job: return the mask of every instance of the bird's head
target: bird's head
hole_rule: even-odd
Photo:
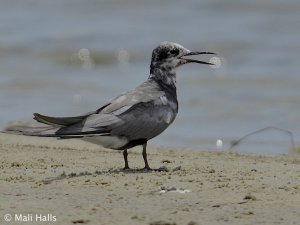
[[[153,50],[150,68],[150,77],[155,77],[160,78],[160,76],[167,78],[173,74],[175,79],[175,70],[180,66],[189,63],[195,63],[213,65],[212,63],[197,60],[193,59],[187,57],[194,55],[207,54],[215,54],[210,52],[193,52],[185,48],[181,45],[176,43],[170,42],[165,41],[165,42],[160,43],[160,45]]]

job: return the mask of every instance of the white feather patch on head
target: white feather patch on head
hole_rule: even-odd
[[[186,49],[181,45],[179,44],[174,42],[164,41],[160,43],[160,46],[173,46],[179,48],[181,48]]]

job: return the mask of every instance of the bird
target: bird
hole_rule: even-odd
[[[212,63],[198,60],[191,58],[190,56],[215,53],[203,51],[191,51],[179,44],[174,42],[164,41],[159,44],[152,52],[150,67],[150,73],[147,80],[132,90],[125,92],[110,100],[96,110],[79,116],[67,117],[56,117],[46,116],[39,113],[34,113],[32,118],[44,126],[35,126],[13,125],[6,128],[5,132],[30,136],[50,137],[54,137],[62,139],[75,138],[98,144],[106,148],[123,151],[124,163],[125,163],[124,170],[130,169],[128,161],[128,149],[137,146],[142,146],[142,154],[145,166],[143,170],[151,170],[147,157],[147,142],[160,134],[170,126],[177,116],[178,110],[178,105],[176,83],[176,69],[185,64],[194,63],[212,65]]]

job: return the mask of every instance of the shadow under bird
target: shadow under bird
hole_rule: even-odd
[[[127,91],[112,99],[95,111],[80,116],[72,117],[51,117],[34,113],[34,120],[47,125],[42,127],[38,127],[17,125],[6,128],[5,132],[33,136],[49,137],[68,138],[78,138],[104,146],[102,147],[123,151],[125,165],[124,169],[129,169],[127,157],[127,149],[140,145],[143,146],[143,157],[145,165],[144,169],[150,170],[147,158],[146,147],[149,140],[162,133],[174,120],[178,112],[178,106],[176,86],[176,69],[180,66],[189,63],[195,63],[213,65],[212,63],[192,59],[188,56],[204,54],[215,54],[210,52],[193,52],[176,43],[164,41],[153,50],[150,68],[150,74],[147,80],[133,90]]]

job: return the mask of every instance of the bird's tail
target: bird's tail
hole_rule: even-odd
[[[60,126],[51,126],[53,125],[45,126],[46,125],[41,126],[37,124],[20,122],[15,122],[11,123],[5,128],[3,132],[6,133],[17,134],[21,135],[34,136],[54,137],[58,136],[55,134],[57,130],[58,130],[62,127]]]

